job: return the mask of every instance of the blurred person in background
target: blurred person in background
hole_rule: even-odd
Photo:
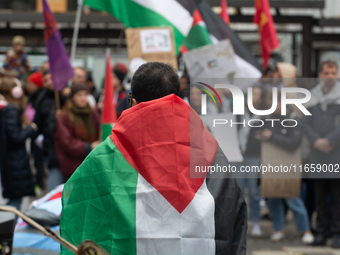
[[[1,176],[3,191],[3,197],[10,199],[8,204],[19,210],[22,198],[25,196],[33,196],[35,195],[33,178],[29,163],[29,157],[26,151],[25,143],[27,138],[34,138],[36,135],[37,125],[29,121],[24,114],[25,105],[25,101],[21,85],[17,84],[13,78],[8,77],[0,79],[0,92],[4,97],[8,104],[1,109],[0,131],[4,133],[1,134],[0,145]]]
[[[35,72],[27,77],[26,83],[24,88],[28,96],[27,107],[26,105],[25,115],[27,116],[28,120],[32,122],[34,119],[36,111],[36,103],[37,99],[43,88],[43,78],[41,72]],[[44,183],[43,179],[44,175],[43,154],[42,149],[35,139],[31,144],[31,152],[34,158],[34,165],[37,171],[36,177],[36,181],[39,188],[44,189]]]
[[[57,121],[61,113],[61,110],[57,108],[53,82],[51,78],[51,74],[46,70],[43,74],[43,88],[36,100],[35,107],[36,112],[35,114],[34,121],[38,127],[38,133],[43,135],[43,149],[44,159],[47,165],[49,172],[47,183],[47,191],[51,191],[52,189],[60,184],[64,183],[64,178],[61,172],[59,167],[59,163],[55,152],[54,139],[54,135],[56,127]],[[58,91],[59,95],[59,100],[58,104],[62,107],[65,102],[65,97],[62,97]]]
[[[310,244],[315,240],[311,230],[308,214],[301,197],[292,197],[290,198],[268,198],[268,205],[272,218],[275,231],[270,238],[273,241],[280,241],[285,237],[284,233],[285,223],[285,210],[284,203],[287,203],[288,208],[292,210],[298,231],[303,235],[301,241],[306,244]],[[296,151],[300,146],[302,137],[302,133],[299,126],[287,128],[277,124],[272,125],[271,123],[266,121],[263,130],[259,133],[261,141],[272,143],[288,151]],[[278,93],[277,107],[273,114],[267,117],[267,119],[276,119],[282,121],[288,117],[281,115],[281,93]],[[272,92],[270,91],[266,94],[265,98],[266,110],[271,107],[273,102],[272,97]],[[291,119],[296,118],[296,114],[292,108],[287,107],[287,115]],[[286,126],[293,126],[295,122],[291,121],[286,121]]]
[[[121,63],[117,63],[113,68],[113,79],[114,95],[114,99],[116,106],[117,119],[120,115],[121,115],[123,111],[129,108],[129,104],[127,96],[127,92],[124,86],[123,87],[123,82],[127,74],[127,68],[125,64]]]
[[[221,104],[217,104],[217,107],[218,113],[230,113],[231,111],[231,94],[230,90],[222,88],[217,88],[216,91],[220,97],[221,98],[222,106]]]
[[[260,125],[260,123],[253,122],[252,125],[256,127],[244,126],[241,126],[239,130],[239,140],[242,153],[244,158],[243,162],[239,164],[238,169],[240,169],[240,165],[247,166],[260,166],[261,160],[261,142],[259,134],[261,128],[256,126]],[[247,173],[236,180],[241,188],[243,195],[246,187],[248,190],[249,201],[250,215],[250,219],[253,223],[251,234],[252,236],[257,237],[262,236],[262,232],[259,224],[261,219],[260,210],[260,200],[259,173]],[[254,86],[252,90],[252,100],[254,108],[259,110],[263,109],[263,88],[261,87]],[[259,119],[259,116],[254,115],[248,109],[243,117],[247,123],[250,119]],[[244,120],[238,119],[237,121],[240,122]]]
[[[297,71],[295,66],[289,63],[286,63],[280,62],[276,64],[276,68],[272,75],[272,86],[279,87],[296,87],[295,80]]]
[[[33,73],[27,77],[25,86],[24,87],[25,90],[28,96],[28,105],[31,105],[31,107],[34,107],[38,96],[41,91],[42,91],[43,85],[43,80],[42,73],[38,72],[35,72]],[[29,119],[31,118],[28,115]],[[34,118],[30,119],[33,120],[33,119]]]
[[[81,67],[75,67],[74,70],[74,76],[71,81],[73,85],[74,84],[87,84],[87,71],[85,68]],[[93,93],[89,93],[87,96],[87,99],[91,107],[92,108],[94,108],[96,106],[97,102],[95,98],[92,94]],[[71,91],[70,87],[66,87],[65,89],[67,89],[67,96],[70,96],[71,92]]]
[[[90,93],[94,98],[96,102],[97,103],[98,103],[101,95],[101,92],[98,90],[97,89],[93,80],[92,73],[90,72],[88,72],[86,80],[86,85],[88,89],[90,92]]]
[[[76,84],[77,82],[77,84],[82,83],[84,84],[86,81],[87,72],[85,68],[80,67],[76,67],[75,69],[74,67],[74,77],[72,79],[72,83]]]
[[[13,48],[6,52],[5,58],[4,62],[3,67],[7,72],[6,72],[8,76],[16,77],[20,79],[21,79],[26,72],[31,72],[32,68],[29,63],[28,59],[28,55],[24,52],[25,38],[21,36],[15,36],[12,42]]]
[[[315,88],[311,90],[312,96],[310,101],[304,105],[312,115],[303,117],[303,129],[310,143],[311,149],[309,164],[323,164],[332,165],[339,164],[340,150],[340,86],[338,70],[338,66],[336,62],[329,60],[320,64],[319,74],[320,82]],[[331,179],[319,179],[314,180],[315,203],[317,215],[317,225],[316,229],[317,233],[314,245],[326,245],[326,237],[330,232],[333,237],[332,247],[336,248],[340,248],[340,179],[334,179],[334,175],[330,175]],[[331,224],[329,227],[329,216],[327,198],[329,192],[331,195],[331,205],[332,211]],[[326,178],[327,173],[323,173]]]
[[[187,74],[183,74],[180,78],[180,86],[179,97],[181,98],[188,103],[189,103],[190,84],[190,80],[188,75]]]
[[[41,67],[40,68],[40,72],[43,73],[46,71],[49,71],[50,70],[50,66],[48,61],[44,61]]]
[[[57,155],[59,160],[61,170],[66,181],[70,177],[91,151],[100,143],[99,138],[100,123],[98,114],[93,110],[91,108],[87,100],[87,96],[89,91],[86,85],[81,83],[71,85],[71,98],[66,101],[63,112],[58,120],[54,141]]]

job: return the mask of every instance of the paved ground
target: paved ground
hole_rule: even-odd
[[[327,247],[311,247],[306,245],[301,242],[301,236],[296,229],[294,221],[291,213],[289,211],[287,218],[286,228],[285,230],[286,238],[279,242],[271,242],[269,239],[271,234],[273,230],[272,226],[272,222],[268,220],[261,221],[261,227],[263,234],[263,236],[259,238],[253,238],[248,235],[247,250],[247,255],[340,255],[340,249],[334,249]],[[251,229],[251,223],[249,223],[249,229]]]

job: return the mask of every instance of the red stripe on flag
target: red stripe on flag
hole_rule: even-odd
[[[110,55],[108,51],[106,58],[106,74],[105,78],[104,97],[103,105],[102,118],[102,123],[104,124],[113,123],[116,121],[117,117],[115,107],[114,99],[113,80],[111,64]]]
[[[182,54],[188,52],[188,48],[184,45],[181,45],[180,47],[180,51]]]
[[[149,183],[180,213],[188,206],[203,183],[206,173],[202,173],[194,172],[196,178],[190,178],[190,170],[195,172],[195,166],[210,166],[213,164],[218,147],[218,143],[211,134],[204,127],[202,121],[195,111],[185,102],[174,94],[158,99],[141,103],[131,108],[124,111],[113,127],[111,138],[119,151],[135,170]]]
[[[59,192],[53,195],[53,196],[48,199],[48,201],[49,201],[63,197],[62,196],[62,192]]]
[[[221,11],[220,16],[223,21],[227,24],[229,25],[230,23],[230,19],[227,9],[228,9],[227,2],[226,0],[221,0]]]
[[[193,22],[192,26],[194,26],[198,24],[199,22],[203,22],[203,19],[198,9],[196,9],[193,14]]]

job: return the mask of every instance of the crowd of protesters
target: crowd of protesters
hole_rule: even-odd
[[[48,62],[44,62],[40,67],[31,67],[24,49],[25,39],[19,35],[13,38],[13,48],[7,52],[3,67],[0,70],[0,150],[1,154],[0,161],[3,197],[9,199],[8,204],[20,208],[22,197],[27,196],[34,196],[43,190],[50,191],[67,180],[86,157],[100,142],[100,114],[103,97],[101,91],[97,90],[90,73],[86,69],[79,67],[74,68],[74,76],[70,85],[65,84],[65,88],[60,92],[55,90],[51,75]],[[113,83],[117,113],[117,117],[129,107],[126,90],[122,84],[127,72],[126,65],[119,63],[113,67]]]
[[[269,116],[256,116],[247,109],[245,114],[237,117],[238,123],[246,123],[251,119],[257,120],[261,119],[274,119],[278,121],[285,119],[296,119],[298,124],[295,128],[288,128],[281,125],[273,125],[269,122],[262,125],[253,122],[251,127],[244,125],[237,125],[240,150],[243,155],[243,163],[234,163],[237,167],[246,166],[259,166],[262,162],[261,151],[261,145],[266,142],[274,145],[273,150],[285,151],[296,153],[301,152],[301,164],[335,165],[339,164],[340,148],[340,128],[339,124],[340,110],[340,84],[338,80],[338,64],[334,61],[328,60],[320,63],[319,74],[319,82],[311,90],[311,100],[304,105],[312,115],[303,115],[298,108],[288,105],[286,111],[286,116],[281,115],[281,96],[280,92],[282,87],[297,87],[295,66],[288,63],[276,63],[266,71],[263,77],[252,89],[252,102],[255,109],[269,109],[273,106],[272,93],[272,87],[278,88],[278,100],[276,110]],[[261,198],[261,182],[259,173],[252,172],[236,180],[244,194],[246,189],[249,197],[249,218],[252,223],[250,234],[255,237],[263,236],[259,223],[262,219],[261,212],[261,205],[265,204],[269,210],[274,230],[270,238],[273,241],[280,241],[286,237],[284,233],[287,209],[292,211],[296,224],[297,229],[302,235],[302,243],[316,245],[325,245],[328,237],[332,237],[331,247],[340,248],[339,214],[340,202],[340,182],[335,175],[329,176],[324,175],[320,178],[309,179],[302,176],[301,196],[291,197],[286,195],[265,198]],[[190,97],[193,108],[200,114],[201,108],[201,100],[199,100],[202,91],[194,86],[190,91]],[[219,109],[212,103],[207,102],[207,114],[215,114],[219,112],[231,112],[232,104],[227,104],[229,109]],[[231,102],[233,96],[226,91],[218,91],[221,97]],[[316,226],[312,234],[312,215],[316,211]],[[285,159],[284,165],[290,164],[289,159]],[[290,125],[286,120],[286,125],[294,126],[294,122]],[[299,95],[289,95],[294,98]],[[304,84],[305,88],[309,87]]]
[[[100,114],[102,109],[103,93],[95,85],[90,72],[80,67],[74,68],[74,76],[70,85],[65,84],[65,88],[60,92],[55,90],[47,61],[39,67],[31,67],[24,49],[25,39],[17,35],[13,40],[13,48],[7,53],[3,66],[0,70],[0,161],[3,197],[9,199],[8,204],[19,208],[23,196],[35,196],[41,190],[50,191],[67,180],[86,157],[100,142]],[[287,107],[287,114],[290,119],[299,119],[299,125],[292,129],[279,126],[248,127],[238,128],[240,149],[244,159],[239,165],[252,166],[261,165],[261,145],[265,142],[269,142],[286,151],[303,150],[301,162],[319,164],[339,164],[340,148],[340,85],[338,81],[338,65],[333,60],[321,63],[319,73],[320,83],[311,89],[312,99],[307,106],[312,116],[303,116],[298,109]],[[287,209],[292,210],[298,231],[302,234],[302,242],[307,244],[324,245],[328,237],[333,236],[332,247],[340,248],[340,182],[336,179],[303,180],[301,197],[285,197],[265,198],[273,224],[274,231],[271,237],[272,242],[282,240],[285,236],[284,232]],[[296,69],[292,64],[279,62],[268,68],[259,83],[253,87],[252,101],[255,109],[269,109],[272,105],[271,87],[295,87]],[[260,226],[261,216],[261,205],[260,184],[259,175],[253,172],[251,177],[237,179],[243,193],[249,196],[248,206],[252,223],[251,235],[258,237],[262,235]],[[128,92],[125,87],[128,71],[124,64],[118,63],[113,68],[113,86],[117,117],[126,109],[130,107],[128,100]],[[201,96],[203,91],[194,86],[190,87],[189,76],[181,75],[179,96],[188,103],[197,113],[201,115]],[[217,107],[208,100],[207,107],[207,114],[227,113],[232,111],[232,95],[228,90],[218,89],[223,105]],[[282,120],[280,100],[278,106],[269,118]],[[317,213],[315,233],[312,234],[311,214]],[[237,118],[250,119],[256,117],[248,110],[245,115]]]

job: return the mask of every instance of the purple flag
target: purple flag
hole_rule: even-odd
[[[42,0],[43,2],[43,9],[44,21],[45,25],[44,34],[44,38],[47,50],[47,53],[49,60],[51,77],[55,88],[60,91],[67,85],[67,83],[74,75],[73,69],[70,63],[70,61],[64,45],[62,39],[60,31],[58,30],[56,21],[50,9],[46,0]]]

